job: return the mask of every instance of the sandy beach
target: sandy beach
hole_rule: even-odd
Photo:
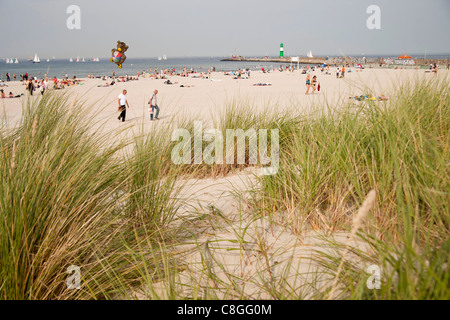
[[[257,113],[267,108],[281,112],[286,109],[295,109],[300,112],[306,112],[312,108],[325,108],[327,105],[333,107],[348,101],[350,97],[371,93],[376,96],[384,95],[389,97],[394,86],[415,79],[434,77],[434,74],[426,72],[422,69],[368,69],[348,68],[344,78],[336,78],[336,68],[330,67],[328,75],[318,69],[308,72],[312,76],[317,75],[320,91],[306,95],[306,75],[297,70],[293,72],[276,70],[266,74],[259,70],[252,70],[250,79],[246,79],[246,73],[242,79],[233,79],[234,75],[226,75],[222,72],[211,72],[211,79],[193,78],[200,74],[193,74],[189,77],[168,76],[164,79],[152,79],[140,76],[138,81],[117,82],[110,87],[99,87],[113,80],[90,79],[82,78],[82,85],[71,86],[59,91],[70,93],[73,98],[81,100],[93,111],[97,114],[95,120],[106,129],[121,128],[125,125],[130,126],[143,126],[149,128],[156,125],[160,126],[180,117],[202,121],[209,121],[221,114],[227,105],[236,101],[250,105]],[[26,95],[21,98],[1,100],[2,107],[8,126],[13,126],[21,118],[21,106]],[[127,96],[131,108],[127,110],[126,124],[117,122],[117,98],[124,88],[128,91]],[[150,122],[147,103],[155,89],[159,90],[158,101],[161,110],[159,123]],[[12,91],[14,95],[25,93],[25,87],[20,81],[4,82],[9,86],[3,88],[6,94]],[[449,72],[446,70],[439,70],[440,76]],[[164,83],[168,78],[174,84],[168,85]],[[33,97],[37,97],[41,94],[36,90]],[[254,86],[259,83],[271,85],[265,86]],[[50,90],[52,85],[50,80]]]

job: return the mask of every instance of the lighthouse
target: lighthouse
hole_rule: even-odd
[[[284,57],[284,46],[282,42],[280,45],[280,58]]]

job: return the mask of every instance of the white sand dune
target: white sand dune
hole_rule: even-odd
[[[310,259],[315,250],[329,250],[327,243],[320,233],[310,230],[293,231],[284,225],[282,221],[270,221],[265,217],[252,215],[247,203],[248,191],[257,187],[253,169],[248,169],[238,174],[219,179],[190,180],[177,196],[185,201],[178,214],[179,222],[195,233],[196,243],[190,240],[175,249],[186,252],[184,270],[177,275],[176,281],[186,297],[216,296],[220,298],[240,298],[271,299],[274,293],[290,286],[298,296],[293,298],[311,298],[324,285],[330,283],[330,277],[318,272],[319,266]],[[105,131],[123,129],[122,136],[129,136],[155,127],[162,131],[179,118],[189,118],[194,120],[211,121],[225,110],[227,103],[251,104],[257,113],[267,108],[278,108],[280,113],[285,108],[294,108],[301,113],[312,107],[324,108],[349,101],[349,97],[371,92],[375,95],[391,96],[393,87],[399,83],[434,76],[421,70],[400,70],[366,69],[359,73],[353,68],[342,80],[335,77],[335,68],[330,68],[331,75],[326,75],[317,70],[310,74],[317,75],[322,90],[318,93],[305,95],[305,75],[297,71],[291,73],[274,71],[268,74],[257,71],[251,72],[251,79],[236,80],[221,73],[212,73],[213,80],[176,77],[169,77],[174,85],[165,85],[164,81],[145,78],[108,87],[97,87],[105,81],[84,78],[83,85],[63,89],[76,98],[85,101],[95,115],[92,120]],[[24,98],[2,99],[0,103],[6,125],[11,127],[19,122]],[[131,106],[127,113],[127,121],[123,123],[117,120],[117,96],[124,89],[128,89],[128,100]],[[161,120],[150,122],[148,114],[148,101],[154,89],[158,89]],[[19,82],[10,82],[4,92],[18,94],[25,92],[25,87]],[[153,288],[163,298],[168,291],[169,282],[158,282]],[[348,233],[334,233],[326,236],[345,243]],[[138,298],[148,298],[148,287],[135,293]],[[252,86],[256,83],[271,83],[271,86]],[[447,69],[440,73],[448,73]]]

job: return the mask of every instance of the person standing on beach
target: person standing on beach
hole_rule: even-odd
[[[317,78],[315,74],[312,79],[312,88],[313,92],[312,93],[314,94],[316,90],[317,82]]]
[[[308,94],[311,86],[310,74],[308,74],[306,78],[306,85],[307,89],[305,94]]]
[[[34,87],[34,85],[31,79],[29,81],[28,79],[27,89],[30,93],[30,95],[33,95]]]
[[[128,107],[129,109],[129,106],[126,95],[127,94],[127,90],[124,89],[122,93],[118,96],[119,111],[121,112],[118,118],[119,122],[122,118],[122,122],[125,122],[126,112],[126,108]]]
[[[150,120],[153,120],[153,115],[155,108],[156,110],[155,119],[159,119],[159,111],[160,111],[159,107],[157,103],[157,98],[158,90],[154,90],[153,94],[149,102],[151,111],[150,114]]]

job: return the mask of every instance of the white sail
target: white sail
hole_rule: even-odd
[[[50,62],[50,59],[48,57],[46,61],[49,62]]]
[[[96,57],[96,62],[99,62],[100,61],[99,58],[100,57]]]
[[[73,62],[72,56],[69,60],[69,62]]]
[[[76,62],[79,62],[80,61],[80,57],[77,57],[76,60]]]
[[[33,60],[33,63],[40,63],[40,60],[38,56],[37,55],[36,53]]]
[[[164,54],[162,59],[165,60],[167,60],[167,58],[166,54]]]
[[[17,58],[15,58],[14,61],[15,64],[18,64],[19,62]]]
[[[307,55],[307,57],[312,58],[313,56],[312,51],[310,50]]]
[[[85,58],[83,56],[82,61],[83,62],[85,62]]]
[[[160,55],[158,58],[159,61],[163,59],[162,58]]]

